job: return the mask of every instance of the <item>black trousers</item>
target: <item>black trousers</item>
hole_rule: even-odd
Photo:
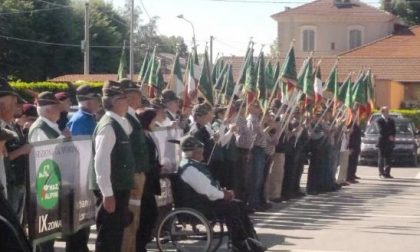
[[[214,178],[219,181],[221,187],[225,187],[232,190],[233,186],[234,171],[236,163],[236,162],[229,160],[225,160],[223,161],[212,161],[210,164],[210,171]]]
[[[247,181],[250,171],[249,169],[251,160],[250,155],[250,150],[242,148],[238,148],[238,161],[235,167],[234,168],[234,178],[233,187],[236,197],[241,200],[245,202],[247,201],[247,197],[249,192],[247,190]]]
[[[347,180],[350,180],[355,179],[357,170],[357,167],[359,155],[360,152],[358,151],[352,151],[349,156],[348,167],[348,168]]]
[[[212,210],[215,215],[220,217],[224,217],[229,231],[230,231],[233,245],[238,248],[241,248],[243,241],[247,238],[252,238],[257,239],[256,233],[252,223],[245,209],[245,205],[242,201],[238,200],[227,201],[223,200],[218,200],[213,202],[211,211]]]
[[[391,171],[392,154],[393,148],[389,147],[380,147],[379,149],[378,156],[379,160],[378,161],[379,175],[389,176]]]
[[[86,227],[82,229],[71,235],[66,238],[66,252],[89,252],[89,249],[87,245],[89,240],[90,228],[91,227]]]
[[[108,213],[104,208],[102,204],[102,198],[98,198],[99,208],[96,221],[97,229],[96,252],[117,252],[121,250],[121,246],[122,242],[124,229],[127,225],[131,223],[132,217],[128,209],[128,205],[130,193],[129,189],[125,191],[114,191],[114,195],[116,204],[115,213]]]
[[[147,244],[152,240],[152,234],[155,227],[158,216],[158,209],[154,193],[148,192],[144,192],[141,201],[141,210],[139,223],[139,228],[137,232],[136,241],[136,252],[147,252],[146,248]]]

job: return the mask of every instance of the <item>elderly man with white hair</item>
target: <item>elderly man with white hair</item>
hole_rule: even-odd
[[[33,143],[53,139],[60,138],[64,137],[61,132],[57,123],[60,117],[61,110],[60,101],[56,98],[52,92],[47,91],[39,94],[37,101],[37,111],[39,116],[37,120],[33,123],[29,130],[28,139],[29,143]],[[54,252],[54,240],[50,240],[40,244],[39,249],[40,252]]]
[[[29,130],[28,139],[29,143],[44,141],[63,137],[58,125],[57,122],[59,120],[61,111],[60,102],[54,95],[52,92],[47,91],[39,94],[37,101],[37,111],[39,116],[37,120],[33,123]]]
[[[177,207],[184,207],[193,208],[209,217],[216,216],[224,217],[226,224],[231,235],[232,244],[237,251],[250,252],[261,252],[267,249],[259,242],[255,231],[253,225],[246,212],[245,205],[242,201],[235,199],[235,192],[221,188],[218,181],[211,175],[206,164],[202,162],[204,159],[204,144],[193,136],[187,135],[182,139],[180,143],[184,159],[182,160],[177,174],[179,179],[175,181],[175,190],[177,201]]]

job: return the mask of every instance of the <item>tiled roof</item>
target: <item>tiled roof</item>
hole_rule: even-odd
[[[340,83],[347,77],[348,73],[353,72],[357,73],[361,68],[370,68],[377,79],[388,80],[392,80],[402,82],[420,82],[420,26],[414,26],[408,29],[402,30],[395,34],[386,37],[339,55],[339,60],[338,69]],[[327,77],[329,72],[335,63],[337,57],[323,57],[321,65],[321,73],[324,81]],[[243,61],[243,57],[226,58],[227,62],[232,62],[235,80],[239,72]],[[297,72],[305,58],[296,58]],[[315,57],[314,62],[316,63],[318,59]],[[279,61],[282,62],[284,58],[280,58]]]
[[[341,54],[340,56],[345,57],[358,57],[381,58],[420,58],[420,26],[412,26],[414,27],[399,30],[398,32],[380,39],[364,45],[360,47],[347,52]]]
[[[103,82],[109,80],[117,81],[117,74],[91,74],[87,75],[81,74],[67,74],[69,75],[65,75],[59,76],[49,80],[47,81],[54,82],[73,82],[83,80],[81,81],[96,82]],[[165,73],[164,76],[164,80],[167,81],[170,77],[170,75]],[[136,73],[133,78],[134,80],[138,80],[138,76]]]
[[[396,17],[391,14],[359,1],[355,0],[351,0],[351,3],[346,5],[341,6],[334,3],[334,0],[318,0],[299,6],[295,8],[286,9],[286,10],[272,15],[271,17],[276,20],[276,17],[292,15],[305,15],[316,16],[323,15],[334,16],[344,16],[371,17],[388,17],[389,19],[393,19]]]

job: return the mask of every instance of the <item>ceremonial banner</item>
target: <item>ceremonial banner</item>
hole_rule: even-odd
[[[45,241],[53,239],[62,234],[71,234],[82,228],[93,224],[95,215],[95,203],[93,195],[89,188],[89,173],[93,164],[92,141],[90,138],[75,138],[70,141],[62,139],[58,139],[34,143],[29,156],[29,166],[30,170],[28,212],[29,236],[35,245]]]
[[[152,132],[152,137],[158,149],[159,155],[159,160],[162,167],[162,174],[174,173],[176,172],[181,159],[181,152],[179,144],[173,143],[170,141],[174,140],[178,141],[182,138],[183,134],[183,130],[177,127],[176,128],[166,127],[162,127],[164,128],[159,128]]]

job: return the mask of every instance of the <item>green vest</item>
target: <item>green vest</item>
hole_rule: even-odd
[[[127,112],[126,117],[130,123],[133,129],[133,130],[130,136],[130,140],[136,165],[135,172],[139,173],[144,172],[148,172],[150,169],[150,164],[149,151],[146,143],[144,131],[139,121]]]
[[[116,120],[109,116],[105,114],[98,123],[95,129],[93,136],[93,146],[95,146],[95,139],[98,132],[102,130],[106,126],[111,125],[114,131],[116,141],[111,152],[111,179],[112,187],[113,191],[131,190],[133,186],[133,179],[135,167],[136,166],[135,161],[132,150],[130,140],[124,130],[121,126]],[[91,189],[98,190],[99,188],[96,179],[96,173],[95,168],[92,173],[93,179],[93,188]]]
[[[28,139],[32,139],[32,135],[36,128],[37,129],[41,129],[49,139],[55,139],[59,137],[60,135],[57,131],[52,128],[44,121],[40,118],[38,118],[32,125],[30,128],[28,135]]]

